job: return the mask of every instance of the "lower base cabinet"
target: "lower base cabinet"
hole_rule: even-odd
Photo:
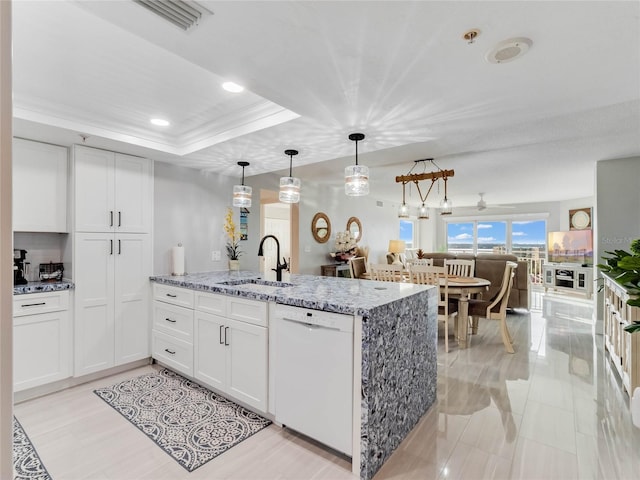
[[[48,293],[19,295],[14,297],[14,330],[13,334],[14,350],[14,391],[16,392],[71,377],[71,322],[68,308],[69,291]]]
[[[233,399],[262,412],[267,412],[268,344],[267,303],[255,300],[204,292],[197,292],[187,289],[154,283],[154,313],[152,339],[152,354],[155,359],[180,373],[187,375]]]
[[[195,378],[261,411],[267,411],[267,328],[202,312],[196,312],[195,319],[194,346],[194,374]]]

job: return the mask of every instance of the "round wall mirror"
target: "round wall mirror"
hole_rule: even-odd
[[[330,237],[331,233],[331,225],[329,219],[326,214],[319,212],[314,215],[311,226],[312,233],[315,240],[320,243],[324,243],[328,241]]]
[[[362,226],[360,220],[356,217],[350,217],[347,223],[347,229],[353,236],[356,242],[359,242],[362,237]]]

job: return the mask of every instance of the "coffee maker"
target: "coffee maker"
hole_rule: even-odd
[[[27,251],[20,249],[14,249],[14,285],[23,285],[28,283],[27,279],[25,278],[27,265],[26,258]]]

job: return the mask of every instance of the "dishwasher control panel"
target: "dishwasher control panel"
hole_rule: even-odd
[[[297,322],[350,332],[353,330],[353,317],[350,315],[335,313],[283,305],[276,305],[276,318],[289,320]]]

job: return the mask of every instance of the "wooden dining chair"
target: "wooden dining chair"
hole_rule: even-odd
[[[412,283],[427,285],[433,285],[439,288],[438,315],[438,320],[444,322],[445,352],[449,351],[448,346],[449,332],[448,334],[449,320],[455,320],[458,313],[457,302],[449,303],[448,280],[445,267],[441,267],[424,265],[410,265],[409,278]]]
[[[500,289],[492,299],[469,299],[468,313],[472,328],[472,331],[477,331],[477,323],[479,318],[484,318],[500,321],[500,329],[503,343],[508,353],[514,353],[513,340],[509,332],[506,321],[506,313],[509,296],[513,282],[514,272],[517,267],[517,263],[506,261],[504,272]]]
[[[447,270],[447,274],[461,277],[473,277],[475,272],[475,260],[451,259],[444,259],[444,265]]]
[[[429,259],[424,258],[422,259],[415,258],[417,259],[408,260],[408,264],[410,265],[421,266],[433,266],[433,259],[429,258]]]
[[[366,265],[366,261],[365,257],[354,257],[349,260],[350,271],[351,273],[351,277],[355,279],[359,279],[362,274],[366,273],[367,270]]]
[[[403,269],[402,265],[396,264],[370,264],[370,271],[371,279],[374,280],[390,282],[398,282],[402,281],[402,273]]]

